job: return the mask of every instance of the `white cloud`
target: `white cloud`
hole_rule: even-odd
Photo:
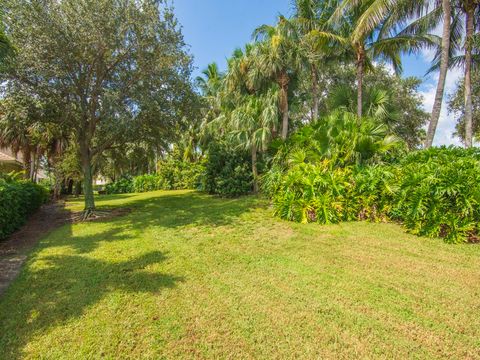
[[[450,70],[448,72],[445,84],[445,90],[442,108],[434,140],[434,145],[456,145],[461,146],[460,138],[452,136],[455,130],[455,120],[452,114],[448,114],[447,105],[447,101],[450,94],[452,94],[455,89],[457,81],[463,76],[463,70],[458,68]],[[426,85],[425,90],[420,92],[423,98],[423,106],[426,112],[432,112],[433,105],[435,98],[437,84],[439,75],[436,72],[432,77],[430,82]]]

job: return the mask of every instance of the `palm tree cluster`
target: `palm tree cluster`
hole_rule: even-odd
[[[292,126],[316,120],[320,117],[320,103],[325,94],[320,78],[333,67],[354,66],[356,73],[355,87],[356,91],[355,111],[359,122],[365,116],[376,117],[388,123],[389,94],[379,89],[365,88],[365,74],[374,71],[379,63],[390,65],[397,76],[402,73],[402,55],[417,53],[426,48],[432,48],[437,52],[430,71],[440,70],[437,93],[424,145],[428,148],[432,145],[443,99],[446,74],[449,67],[462,65],[465,69],[466,146],[472,146],[471,125],[471,69],[479,60],[479,52],[475,45],[478,38],[480,4],[478,0],[441,1],[379,0],[295,0],[292,18],[280,15],[275,25],[262,25],[253,31],[253,41],[241,49],[237,49],[228,62],[228,70],[224,73],[220,72],[217,65],[212,64],[197,81],[208,104],[205,118],[206,128],[220,129],[216,134],[231,135],[237,139],[239,144],[252,150],[252,161],[255,162],[257,151],[264,151],[272,139],[279,138],[285,140],[292,131]],[[336,94],[326,95],[344,99],[337,106],[344,106],[352,100],[344,98],[351,92],[337,88]],[[307,97],[302,97],[299,84],[303,81],[309,84],[306,88]],[[443,36],[434,35],[439,23],[443,25]]]

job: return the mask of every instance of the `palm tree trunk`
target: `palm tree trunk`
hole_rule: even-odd
[[[441,56],[439,80],[438,81],[435,99],[425,142],[425,148],[431,147],[433,142],[441,110],[444,92],[445,82],[447,74],[449,58],[450,40],[451,14],[451,7],[450,0],[442,0],[443,12],[444,12]]]
[[[31,153],[30,165],[29,174],[29,180],[33,182],[34,182],[35,172],[36,153],[36,150],[34,147],[34,149]]]
[[[282,115],[282,125],[281,136],[283,140],[287,139],[288,133],[289,112],[288,105],[288,90],[289,78],[287,72],[282,72],[279,77],[278,81],[280,86],[280,111]]]
[[[360,46],[357,52],[357,64],[356,62],[357,68],[357,113],[358,119],[361,119],[363,112],[363,79],[365,59],[365,50],[361,47]]]
[[[317,69],[315,65],[312,65],[311,74],[312,72],[312,120],[317,120],[318,118],[319,103],[318,94],[318,73]]]
[[[469,1],[465,10],[466,14],[466,32],[465,55],[465,78],[464,82],[465,88],[464,90],[465,94],[465,146],[468,148],[473,146],[472,124],[473,120],[472,107],[471,72],[472,58],[472,37],[474,33],[474,20],[475,4],[471,1]]]
[[[252,170],[253,176],[253,189],[254,193],[258,193],[259,188],[258,183],[258,178],[257,159],[257,148],[255,144],[252,144],[251,151]]]
[[[31,163],[31,152],[30,148],[24,148],[22,151],[23,168],[24,172],[24,178],[26,179],[30,179]]]

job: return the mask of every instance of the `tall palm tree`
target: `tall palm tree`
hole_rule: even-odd
[[[384,61],[391,64],[398,75],[402,70],[401,55],[405,53],[409,54],[418,52],[425,47],[436,46],[439,39],[423,32],[411,33],[404,32],[401,28],[412,14],[420,8],[421,2],[415,2],[403,0],[390,1],[378,0],[345,0],[337,7],[329,21],[336,23],[338,31],[345,36],[350,49],[354,56],[357,70],[357,116],[360,120],[363,113],[363,79],[365,71],[371,68],[374,60]]]
[[[262,25],[254,31],[254,39],[260,43],[256,46],[255,61],[255,66],[264,79],[272,80],[278,84],[279,88],[279,109],[281,114],[282,120],[281,138],[286,139],[288,135],[289,117],[289,101],[288,97],[289,87],[292,77],[296,72],[299,67],[299,58],[297,45],[298,35],[294,25],[289,20],[282,16],[280,16],[276,26]]]
[[[297,28],[300,38],[300,48],[302,56],[305,59],[307,71],[311,74],[311,92],[312,102],[311,107],[312,119],[318,119],[319,99],[318,89],[319,67],[320,62],[325,63],[336,47],[332,45],[342,44],[345,40],[333,32],[327,23],[333,11],[332,1],[326,1],[320,2],[317,0],[296,0],[295,5],[293,22]]]
[[[202,132],[200,137],[202,141],[208,142],[210,139],[210,134],[206,133],[205,132],[206,127],[204,126],[217,117],[218,117],[220,110],[219,100],[224,82],[225,74],[219,70],[217,63],[211,63],[202,71],[202,75],[197,77],[195,80],[197,86],[206,100],[207,105],[203,110],[203,124],[201,128]]]
[[[425,147],[431,147],[442,105],[444,84],[448,69],[454,67],[463,67],[465,76],[464,80],[465,110],[465,127],[464,140],[466,147],[471,147],[473,142],[472,129],[472,123],[473,119],[472,110],[473,109],[471,93],[471,73],[473,64],[480,63],[480,55],[479,50],[474,44],[476,35],[475,30],[480,25],[480,21],[475,20],[480,17],[480,3],[476,0],[458,0],[451,2],[445,1],[434,10],[417,21],[422,26],[431,29],[435,28],[440,20],[439,14],[444,16],[443,25],[442,46],[434,57],[433,63],[428,73],[435,71],[440,70],[440,74],[434,106],[432,112],[432,118],[429,127]]]
[[[452,17],[450,0],[442,0],[443,20],[443,26],[441,46],[440,70],[438,83],[430,121],[425,142],[425,148],[428,148],[432,146],[441,110],[443,99],[445,83],[448,69],[450,50],[451,20]]]
[[[267,146],[272,138],[272,129],[274,125],[278,120],[278,95],[276,89],[271,88],[265,94],[245,95],[240,97],[237,106],[232,112],[230,116],[230,120],[231,136],[240,146],[250,150],[251,156],[252,171],[254,182],[254,192],[258,192],[258,180],[257,157],[259,151],[263,152],[267,150]]]
[[[473,122],[473,114],[472,91],[471,79],[472,59],[473,38],[475,30],[475,26],[479,26],[480,21],[477,19],[480,15],[480,2],[477,0],[462,0],[461,5],[462,9],[465,14],[465,60],[465,82],[464,80],[465,92],[465,143],[466,147],[471,147],[473,144],[473,136],[472,132]],[[475,18],[476,20],[477,24],[475,24]]]

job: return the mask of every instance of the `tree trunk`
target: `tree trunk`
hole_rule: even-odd
[[[56,170],[54,170],[54,174],[55,180],[53,192],[53,200],[56,201],[60,198],[62,185],[62,180],[59,175],[59,172]]]
[[[282,115],[282,125],[281,136],[283,140],[287,139],[288,133],[289,112],[288,105],[288,90],[289,78],[287,72],[282,72],[279,76],[278,80],[280,87],[280,111]]]
[[[80,141],[80,148],[82,168],[84,177],[83,182],[84,187],[85,207],[84,209],[86,217],[95,210],[95,206],[93,188],[92,168],[91,163],[91,156],[89,147],[84,139]]]
[[[363,113],[363,79],[365,59],[365,51],[362,46],[358,48],[357,55],[357,64],[356,62],[357,68],[357,116],[360,121]]]
[[[36,149],[34,149],[31,153],[30,161],[29,178],[30,181],[34,182],[35,178],[35,171],[36,153]]]
[[[471,82],[472,49],[472,37],[474,33],[474,19],[475,5],[472,1],[468,1],[465,9],[466,17],[466,29],[465,52],[465,78],[464,82],[465,88],[464,90],[465,94],[465,146],[468,148],[473,146],[473,136],[472,131],[473,113]]]
[[[73,195],[77,198],[81,193],[82,184],[81,181],[75,181],[75,183]]]
[[[312,120],[314,121],[318,119],[319,102],[318,95],[318,74],[317,69],[315,65],[312,65],[312,70],[311,68],[312,76]]]
[[[449,60],[450,38],[451,16],[451,9],[450,0],[442,0],[442,4],[444,13],[443,22],[443,27],[441,56],[439,80],[438,81],[435,99],[425,142],[425,148],[431,147],[433,142],[441,110],[444,92],[445,82],[447,74]]]
[[[26,148],[22,149],[22,158],[23,162],[24,178],[26,179],[30,179],[31,165],[31,153],[30,148]]]
[[[258,183],[258,178],[257,159],[257,148],[255,144],[252,144],[251,151],[252,170],[253,176],[253,189],[254,193],[258,193],[259,188]]]
[[[38,148],[35,153],[34,163],[34,167],[33,180],[36,184],[38,181],[38,172],[40,164],[40,152]]]

